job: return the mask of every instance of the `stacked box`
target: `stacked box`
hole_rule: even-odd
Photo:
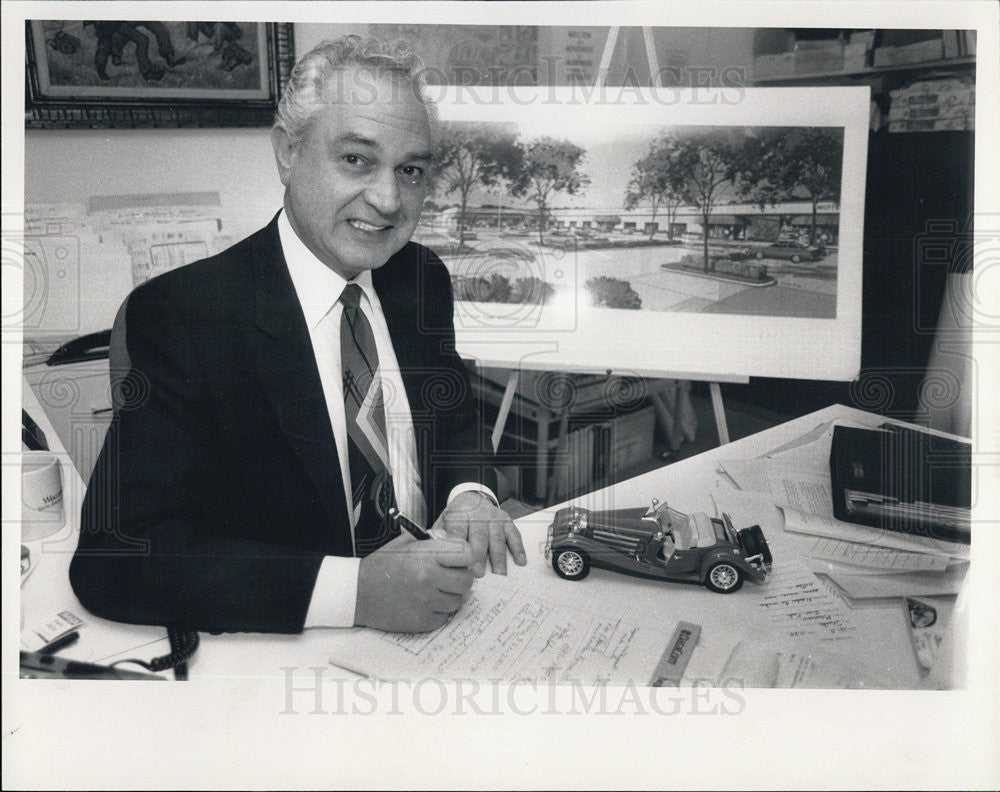
[[[600,374],[577,374],[526,369],[519,373],[517,393],[532,402],[550,410],[557,410],[567,407],[572,411],[585,411],[595,413],[602,410],[612,412],[634,400],[634,396],[645,392],[645,384],[642,378]],[[483,378],[502,388],[506,386],[510,373],[509,369],[490,367],[481,367],[477,370]]]
[[[938,38],[901,46],[894,46],[892,54],[892,64],[901,65],[937,60],[943,58],[943,45],[942,40]]]
[[[593,482],[598,485],[609,485],[628,478],[630,468],[652,456],[655,419],[654,407],[647,407],[621,416],[613,420],[593,425]]]
[[[874,46],[875,32],[874,30],[865,30],[861,31],[855,31],[850,34],[849,40],[849,44],[863,44],[869,50]]]
[[[551,503],[556,496],[561,500],[605,486],[625,475],[628,470],[652,455],[655,413],[644,397],[646,385],[640,380],[600,375],[567,375],[573,384],[564,440],[559,444],[560,411],[543,404],[558,393],[554,373],[522,371],[519,385],[498,451],[500,469],[518,498],[526,502]],[[486,431],[495,424],[508,372],[501,369],[480,368],[481,379],[473,377],[472,386],[478,400]],[[540,469],[539,442],[544,444],[545,469]]]
[[[873,67],[878,68],[894,65],[895,61],[894,56],[895,47],[891,46],[882,46],[874,49],[873,56]]]
[[[840,40],[819,40],[815,41],[796,41],[794,51],[794,71],[798,74],[809,74],[842,71],[844,66],[844,46]]]
[[[794,70],[794,53],[789,52],[758,55],[754,61],[754,78],[782,77],[791,75]]]
[[[955,58],[962,55],[962,51],[960,45],[960,31],[954,30],[945,30],[942,32],[943,56],[946,58]]]
[[[869,45],[863,42],[852,42],[844,46],[843,59],[844,61],[843,66],[844,70],[849,72],[860,71],[867,67],[868,63],[868,54],[870,50]]]
[[[889,117],[889,132],[905,132],[961,130],[974,130],[975,100],[975,88],[971,82],[955,78],[947,79],[918,81],[905,88],[890,92],[891,102]]]
[[[975,129],[974,116],[970,115],[930,120],[912,120],[890,121],[888,128],[890,132],[925,132],[948,131],[971,131]]]

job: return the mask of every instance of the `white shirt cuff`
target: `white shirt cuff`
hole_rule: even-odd
[[[473,482],[468,482],[456,486],[451,491],[446,502],[449,504],[461,493],[469,491],[479,492],[489,498],[495,505],[499,507],[499,502],[495,493],[487,487],[481,484]]]
[[[327,556],[323,559],[318,573],[304,625],[305,629],[317,627],[337,628],[354,626],[359,573],[361,558]]]

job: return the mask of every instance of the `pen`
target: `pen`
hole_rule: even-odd
[[[44,655],[51,655],[72,644],[79,638],[79,631],[74,631],[53,641],[42,648],[38,653]]]
[[[393,523],[394,527],[402,528],[411,534],[415,539],[423,541],[432,539],[433,538],[428,532],[406,517],[401,513],[397,507],[393,506],[389,510],[388,514]]]

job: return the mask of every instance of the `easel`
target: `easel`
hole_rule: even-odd
[[[494,452],[498,450],[520,381],[520,368],[511,370],[501,401],[495,425],[490,436]],[[609,31],[595,79],[594,88],[599,89],[605,85],[620,34],[620,26],[610,26]],[[710,396],[720,445],[728,444],[730,439],[719,381],[709,381]],[[654,87],[661,87],[660,74],[652,27],[642,26],[642,34],[647,63]],[[547,450],[539,449],[539,467],[536,473],[536,492],[547,494],[548,480],[543,460],[547,460]],[[559,445],[565,443],[566,439],[570,405],[559,412]],[[663,379],[690,379],[691,376],[663,374]],[[605,372],[610,377],[614,373],[610,369]],[[547,430],[542,436],[547,440]]]

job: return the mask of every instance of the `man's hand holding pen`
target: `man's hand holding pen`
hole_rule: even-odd
[[[441,626],[459,609],[466,598],[475,577],[483,577],[488,556],[494,573],[506,575],[508,546],[517,565],[526,565],[526,558],[520,534],[508,515],[478,491],[458,494],[441,515],[429,534],[400,515],[396,519],[405,529],[401,535],[362,560],[359,573],[355,624],[389,631],[418,632],[434,630]]]

